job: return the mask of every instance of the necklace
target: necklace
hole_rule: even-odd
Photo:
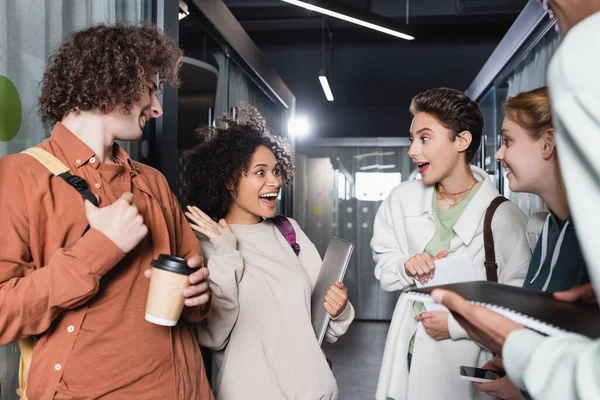
[[[443,195],[452,196],[456,196],[467,192],[471,190],[478,182],[479,181],[476,181],[469,186],[469,187],[464,190],[454,193],[448,193],[446,192],[438,186],[437,189],[438,192]]]
[[[462,191],[455,193],[448,193],[446,192],[438,186],[437,188],[438,196],[435,197],[439,199],[440,200],[442,200],[448,204],[448,209],[452,209],[455,206],[461,203],[466,197],[458,200],[453,203],[451,203],[443,196],[455,196],[466,193],[467,192],[471,190],[478,182],[476,181],[472,184],[466,189]]]
[[[448,209],[450,209],[454,207],[459,202],[455,203],[450,203],[445,197],[441,196],[436,196],[438,200],[442,200],[446,202],[447,203],[449,207]]]

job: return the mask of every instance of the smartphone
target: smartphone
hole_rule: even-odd
[[[502,377],[506,375],[504,371],[495,371],[479,368],[464,366],[460,366],[460,377],[465,380],[482,383],[489,382]]]

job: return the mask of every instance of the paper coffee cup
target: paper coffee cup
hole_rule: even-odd
[[[165,326],[175,326],[180,317],[184,304],[185,297],[183,293],[185,288],[189,287],[189,277],[195,270],[187,266],[186,260],[175,256],[161,254],[157,259],[151,262],[152,267],[152,273],[146,307],[145,319],[152,323]]]

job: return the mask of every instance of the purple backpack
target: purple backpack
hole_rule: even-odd
[[[286,216],[280,215],[276,215],[272,220],[278,229],[286,239],[292,248],[295,254],[298,256],[300,251],[300,247],[296,240],[296,234],[293,226]]]

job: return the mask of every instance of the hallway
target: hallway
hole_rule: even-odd
[[[374,399],[380,367],[384,349],[386,336],[389,326],[388,322],[354,321],[346,335],[342,336],[336,344],[324,344],[323,348],[328,358],[332,361],[334,374],[338,383],[340,400],[370,400]]]

